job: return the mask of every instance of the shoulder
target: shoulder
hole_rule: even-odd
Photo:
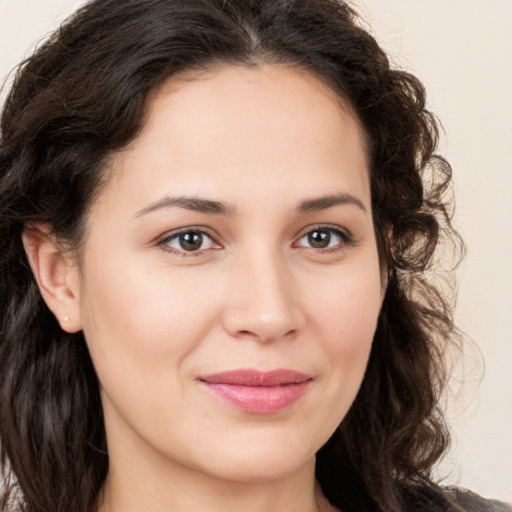
[[[465,512],[512,512],[512,505],[496,500],[486,499],[472,492],[465,489],[455,488],[449,488],[447,490],[455,504],[456,504]]]

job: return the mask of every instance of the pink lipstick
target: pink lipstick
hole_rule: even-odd
[[[221,373],[203,376],[198,379],[207,389],[217,397],[245,411],[262,414],[269,414],[277,412],[295,402],[302,396],[313,379],[312,376],[291,370],[280,369],[267,372],[263,372],[252,369],[240,369]]]

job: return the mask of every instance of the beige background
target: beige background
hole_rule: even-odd
[[[454,166],[457,203],[456,224],[467,242],[468,254],[459,272],[460,291],[457,317],[460,325],[478,346],[485,360],[486,368],[482,377],[478,372],[479,357],[475,349],[468,346],[464,364],[466,372],[464,391],[449,401],[449,414],[454,430],[454,448],[439,470],[439,475],[446,475],[445,482],[463,485],[483,494],[512,502],[512,269],[512,25],[512,0],[382,0],[353,0],[353,4],[369,22],[380,43],[393,54],[396,64],[414,72],[423,80],[429,93],[429,104],[442,120],[446,132],[442,142],[442,150]],[[83,2],[79,0],[0,0],[0,80],[33,47],[33,43],[57,26],[58,22]]]

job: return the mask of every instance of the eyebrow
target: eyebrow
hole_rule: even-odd
[[[162,209],[176,207],[207,214],[230,216],[235,215],[235,208],[225,202],[187,196],[181,196],[173,197],[167,196],[148,205],[134,215],[134,218]],[[345,193],[320,197],[306,200],[300,203],[296,210],[299,213],[305,213],[323,210],[338,205],[351,204],[356,206],[366,213],[368,212],[361,200],[351,194]]]
[[[184,196],[174,197],[167,196],[149,205],[136,213],[134,217],[138,217],[160,209],[174,207],[178,207],[207,214],[230,216],[234,214],[234,208],[226,203],[219,201],[210,200],[201,198]]]
[[[366,215],[367,210],[361,200],[349,193],[342,193],[340,194],[331,195],[303,201],[296,210],[300,213],[307,213],[326,209],[338,205],[351,204],[356,206],[362,210]]]

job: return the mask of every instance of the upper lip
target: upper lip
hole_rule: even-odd
[[[199,377],[199,380],[211,384],[218,384],[244,386],[259,387],[268,387],[285,385],[290,384],[297,384],[312,380],[312,376],[307,374],[287,369],[278,369],[270,371],[261,371],[253,369],[239,369],[228,371]]]

